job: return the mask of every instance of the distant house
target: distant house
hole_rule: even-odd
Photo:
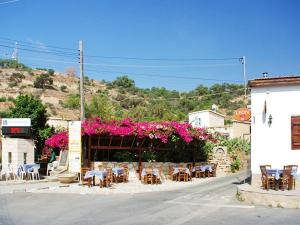
[[[56,128],[60,128],[67,129],[68,127],[68,122],[72,120],[70,120],[56,117],[49,117],[47,123],[50,126],[52,126]]]
[[[241,121],[233,120],[231,125],[226,125],[224,124],[225,120],[225,116],[221,114],[211,110],[204,110],[202,111],[192,112],[188,114],[189,118],[189,123],[194,127],[201,127],[210,128],[223,134],[228,136],[230,138],[238,138],[247,139],[248,141],[250,134],[250,122],[246,121]]]
[[[219,113],[215,112],[211,110],[204,110],[202,111],[192,112],[188,114],[189,118],[189,123],[194,127],[205,127],[209,128],[214,127],[222,127],[224,126],[224,122],[225,116]]]
[[[291,164],[295,164],[300,165],[300,80],[300,76],[290,76],[286,77],[277,77],[256,79],[249,82],[249,85],[251,89],[251,111],[252,115],[251,122],[251,170],[253,174],[260,174],[260,170],[259,165],[266,164],[270,164],[275,168],[283,168],[284,165]]]

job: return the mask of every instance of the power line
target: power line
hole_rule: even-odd
[[[65,57],[72,57],[72,55],[64,53],[59,53],[48,51],[37,50],[25,48],[17,48],[20,50],[32,52],[46,54],[48,54],[56,56]],[[15,48],[7,45],[0,44],[0,46],[6,48],[13,49]],[[75,58],[75,55],[74,56]]]
[[[71,55],[77,55],[77,52],[73,51],[75,52],[68,52],[60,50],[52,49],[50,49],[42,44],[39,46],[35,46],[28,44],[24,44],[17,42],[19,46],[21,46],[34,50],[38,50],[46,52],[62,54]],[[9,41],[6,41],[0,40],[0,43],[7,46],[8,46],[15,44]]]
[[[232,64],[234,63],[228,64],[199,64],[195,65],[191,64],[171,65],[147,65],[127,64],[105,64],[95,63],[91,63],[87,62],[89,63],[85,63],[85,65],[97,66],[108,67],[123,67],[142,68],[168,68],[193,67],[204,67],[223,66],[234,66],[238,64]],[[73,57],[77,56],[76,54],[72,53],[56,52],[43,50],[39,50],[26,48],[19,48],[19,50],[27,51],[32,52],[46,54],[63,57]],[[13,49],[14,47],[2,44],[0,44],[0,46],[6,48]]]
[[[84,56],[88,58],[95,58],[114,59],[133,60],[152,61],[222,61],[239,60],[242,58],[240,57],[234,57],[214,58],[155,58],[137,57],[133,57],[115,56],[95,55],[90,55],[88,54]],[[74,52],[74,51],[78,51],[78,49],[76,49],[61,47],[52,45],[48,45],[42,44],[46,47],[60,49],[66,50]],[[34,44],[30,42],[22,41],[4,37],[0,37],[0,39],[2,39],[20,43],[26,43],[30,45],[34,45]]]
[[[172,65],[146,65],[128,64],[107,64],[95,63],[91,63],[87,62],[89,63],[85,63],[85,65],[95,66],[110,67],[124,67],[141,68],[172,68],[189,67],[202,67],[219,66],[230,66],[239,65],[237,64],[201,64],[190,64]]]
[[[14,3],[15,2],[19,2],[21,0],[10,0],[12,1],[0,2],[0,5],[5,4]]]
[[[34,60],[48,62],[62,63],[65,64],[76,64],[76,66],[78,62],[74,61],[66,61],[58,60],[46,59],[40,58],[24,57],[25,58],[21,57],[23,60],[29,60],[27,59],[32,60]]]
[[[127,75],[132,75],[141,76],[152,77],[169,78],[181,79],[194,80],[202,80],[215,81],[232,82],[238,83],[242,83],[242,81],[232,80],[216,79],[200,77],[196,77],[175,75],[167,75],[151,74],[135,73],[118,71],[114,71],[98,70],[94,70],[86,69],[85,71],[97,72],[112,73],[117,73]]]
[[[36,45],[38,44],[34,43],[31,42],[18,40],[5,37],[0,37],[0,39],[5,40],[10,40],[8,41],[23,43],[31,45]],[[42,44],[46,47],[59,49],[73,51],[78,51],[78,49],[75,49],[63,47],[52,45],[50,45]]]
[[[141,73],[135,73],[126,71],[117,71],[105,70],[101,70],[85,69],[85,71],[95,72],[100,73],[112,73],[128,75],[139,76],[151,77],[170,78],[180,79],[193,80],[199,80],[216,81],[229,82],[240,83],[243,81],[239,80],[219,79],[208,78],[204,77],[199,77],[180,75],[168,75]],[[77,64],[77,62],[71,61],[54,60],[48,59],[38,58],[26,57],[21,59],[25,60],[28,59],[42,61],[49,62],[53,62],[66,64],[73,65]]]
[[[155,61],[221,61],[234,60],[238,60],[241,58],[239,57],[221,58],[151,58],[133,57],[128,57],[114,56],[92,55],[88,55],[85,57],[92,58],[96,58],[115,59],[121,59],[132,60],[136,60]]]

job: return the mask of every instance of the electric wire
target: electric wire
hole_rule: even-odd
[[[233,57],[213,58],[153,58],[137,57],[133,57],[115,56],[95,55],[93,55],[85,54],[85,57],[90,58],[95,58],[114,59],[133,60],[153,61],[224,61],[235,60],[239,60],[243,57]],[[42,44],[46,47],[60,49],[66,50],[74,52],[74,51],[78,51],[78,49],[75,49],[62,47],[51,45]],[[22,43],[26,43],[30,45],[34,45],[34,44],[30,42],[22,41],[4,37],[0,37],[0,39],[7,40],[14,42]]]
[[[243,81],[234,80],[218,79],[209,78],[201,77],[196,77],[177,75],[166,75],[152,74],[136,73],[117,71],[97,70],[95,70],[85,69],[85,71],[97,72],[102,73],[114,73],[126,75],[140,76],[151,77],[169,78],[181,79],[192,80],[200,80],[215,81],[230,82],[239,83],[243,83]]]
[[[160,74],[136,73],[126,71],[115,71],[101,70],[85,69],[85,71],[89,72],[103,73],[118,74],[122,74],[136,76],[152,77],[169,78],[179,79],[192,80],[205,80],[209,81],[228,82],[240,83],[244,82],[240,80],[218,79],[202,77],[177,75],[164,75]],[[72,61],[66,61],[56,60],[37,58],[27,57],[22,59],[30,59],[48,62],[65,63],[63,64],[74,65],[77,63]]]

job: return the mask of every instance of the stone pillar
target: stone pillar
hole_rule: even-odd
[[[223,174],[229,173],[230,171],[230,157],[227,153],[227,147],[221,146],[217,146],[213,148],[212,154],[209,161],[212,162],[218,163],[217,170],[217,175],[219,176]]]

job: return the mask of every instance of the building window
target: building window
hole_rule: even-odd
[[[26,164],[27,162],[27,153],[24,153],[24,155],[23,159],[24,159],[23,163]]]
[[[12,152],[8,152],[8,163],[12,163]]]
[[[300,116],[293,116],[295,117],[291,117],[291,146],[292,150],[300,150]]]

